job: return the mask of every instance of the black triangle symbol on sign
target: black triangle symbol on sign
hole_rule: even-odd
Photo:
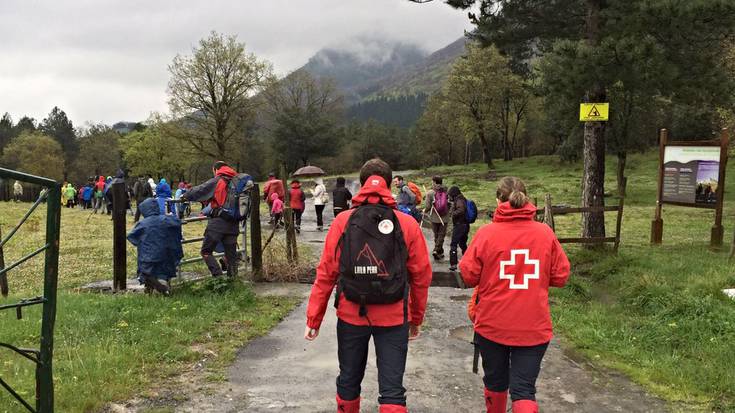
[[[600,117],[601,115],[599,111],[596,107],[596,105],[593,105],[588,115],[588,117]]]

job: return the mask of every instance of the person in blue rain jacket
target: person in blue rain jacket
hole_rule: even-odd
[[[144,218],[128,233],[127,238],[138,250],[138,280],[149,289],[154,289],[165,294],[169,294],[169,287],[160,281],[167,281],[176,276],[177,268],[183,256],[182,239],[182,225],[180,220],[174,215],[161,214],[157,200],[149,198],[140,205],[141,211]]]

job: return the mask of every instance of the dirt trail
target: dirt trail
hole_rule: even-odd
[[[338,371],[336,352],[336,318],[330,306],[318,339],[310,344],[302,338],[305,321],[305,309],[310,285],[265,285],[257,287],[259,294],[301,295],[305,300],[288,317],[266,336],[255,340],[241,350],[228,373],[228,381],[217,390],[207,395],[197,394],[176,408],[177,412],[334,412],[335,379]],[[431,287],[424,331],[420,339],[410,344],[405,380],[409,410],[415,412],[484,412],[481,377],[471,372],[473,350],[470,343],[472,330],[465,313],[465,303],[469,296],[469,290],[443,287]],[[620,374],[600,370],[566,356],[556,338],[549,347],[538,383],[538,399],[543,412],[663,412],[668,410],[666,404],[652,396]],[[374,352],[372,348],[363,385],[363,411],[377,411],[377,383]],[[308,205],[302,228],[301,238],[320,249],[324,233],[316,233],[312,206]],[[436,266],[437,271],[445,271],[446,262]],[[325,216],[332,217],[328,207]]]

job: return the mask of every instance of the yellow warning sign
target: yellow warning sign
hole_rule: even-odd
[[[584,122],[593,121],[608,121],[609,103],[580,103],[580,121]]]

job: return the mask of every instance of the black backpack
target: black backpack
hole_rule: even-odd
[[[342,247],[339,263],[339,277],[334,306],[338,307],[340,294],[344,293],[346,299],[360,305],[360,316],[367,316],[366,304],[392,304],[404,299],[404,322],[407,318],[408,274],[406,265],[407,257],[407,250],[403,234],[396,213],[393,209],[381,204],[368,204],[359,207],[351,214],[337,248]]]

